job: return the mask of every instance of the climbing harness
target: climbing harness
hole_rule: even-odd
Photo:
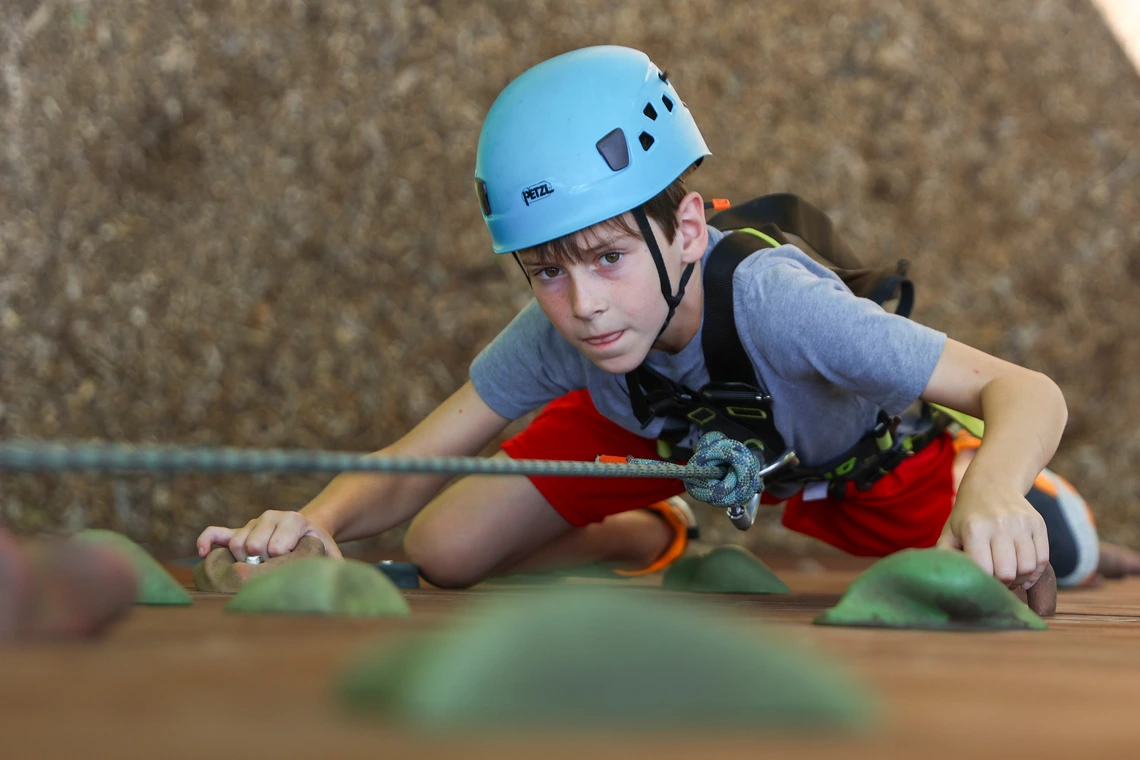
[[[849,247],[839,238],[825,214],[796,196],[781,194],[760,197],[733,209],[722,199],[705,205],[719,211],[708,223],[728,233],[710,252],[704,275],[705,305],[701,344],[711,382],[694,391],[643,364],[625,376],[632,410],[644,428],[659,416],[667,420],[658,441],[662,457],[683,456],[687,453],[677,445],[694,425],[707,436],[712,430],[744,444],[759,458],[765,484],[826,482],[829,495],[841,500],[849,482],[863,491],[939,435],[950,421],[944,411],[924,404],[917,424],[907,435],[896,435],[900,420],[880,411],[875,426],[843,454],[819,466],[804,466],[776,428],[771,399],[758,378],[736,331],[732,276],[738,264],[758,250],[791,243],[827,264],[857,296],[869,298],[881,306],[897,297],[896,315],[908,317],[913,306],[914,286],[906,277],[906,261],[880,268],[864,268]],[[751,526],[759,496],[748,504],[729,508],[729,517],[739,529]]]
[[[252,472],[360,472],[410,474],[484,475],[510,475],[567,477],[668,478],[683,480],[687,490],[697,499],[728,508],[745,505],[762,487],[763,468],[749,449],[736,441],[722,441],[712,434],[698,441],[693,460],[686,464],[639,458],[600,457],[598,462],[547,460],[516,460],[503,458],[383,456],[313,450],[261,450],[215,447],[145,446],[91,443],[71,444],[28,442],[0,442],[0,472],[65,471],[115,471],[227,473]]]

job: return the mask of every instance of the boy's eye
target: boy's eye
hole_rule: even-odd
[[[615,264],[619,261],[622,256],[620,252],[611,251],[603,255],[603,259],[606,263],[611,264]]]
[[[556,267],[548,267],[541,269],[539,274],[543,277],[549,279],[556,277],[560,273],[560,269]]]

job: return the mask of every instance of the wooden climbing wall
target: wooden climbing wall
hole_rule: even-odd
[[[1140,741],[1140,579],[1060,595],[1059,613],[1045,633],[946,633],[825,628],[809,625],[813,616],[835,602],[856,571],[775,566],[794,593],[779,597],[717,597],[726,612],[770,628],[809,649],[844,664],[878,696],[883,708],[879,725],[862,736],[775,737],[763,734],[713,734],[693,725],[676,737],[531,736],[426,738],[384,723],[353,720],[337,711],[329,686],[346,659],[363,647],[430,630],[455,619],[469,602],[494,594],[542,594],[540,587],[480,587],[463,593],[425,589],[408,593],[414,614],[408,619],[373,622],[291,617],[239,617],[222,614],[225,597],[199,594],[191,608],[138,608],[100,642],[0,647],[0,734],[4,739],[3,757],[356,757],[413,758],[682,757],[883,758],[887,757],[958,758],[1135,757]],[[661,593],[646,580],[644,594]]]

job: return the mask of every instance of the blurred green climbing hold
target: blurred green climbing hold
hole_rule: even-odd
[[[228,612],[252,613],[306,614],[357,617],[407,616],[410,610],[401,592],[389,578],[370,564],[350,559],[341,560],[323,556],[312,556],[280,567],[246,582],[225,608]]]
[[[104,547],[118,553],[125,558],[134,566],[138,579],[138,594],[134,603],[145,605],[188,605],[192,603],[191,596],[166,569],[145,550],[129,538],[117,532],[106,530],[87,529],[74,535],[73,540]]]
[[[998,580],[984,571],[963,552],[938,549],[907,549],[879,560],[855,580],[836,606],[818,616],[814,622],[823,625],[949,630],[1044,630],[1046,623]]]

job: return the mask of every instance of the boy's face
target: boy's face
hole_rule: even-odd
[[[532,249],[518,255],[531,280],[534,294],[541,308],[561,335],[600,369],[613,374],[624,374],[639,366],[653,347],[668,312],[655,263],[644,239],[619,230],[596,227],[580,232],[582,247],[588,251],[580,263],[554,265],[541,261]],[[680,225],[670,244],[655,220],[650,220],[675,293],[682,268],[703,256],[707,240],[702,199],[694,192],[695,202],[688,203],[700,212],[688,220],[679,212]],[[693,335],[683,336],[690,320],[681,315],[687,304],[691,292],[699,292],[699,277],[694,275],[680,309],[656,347],[679,351]],[[691,333],[699,326],[699,317]]]

